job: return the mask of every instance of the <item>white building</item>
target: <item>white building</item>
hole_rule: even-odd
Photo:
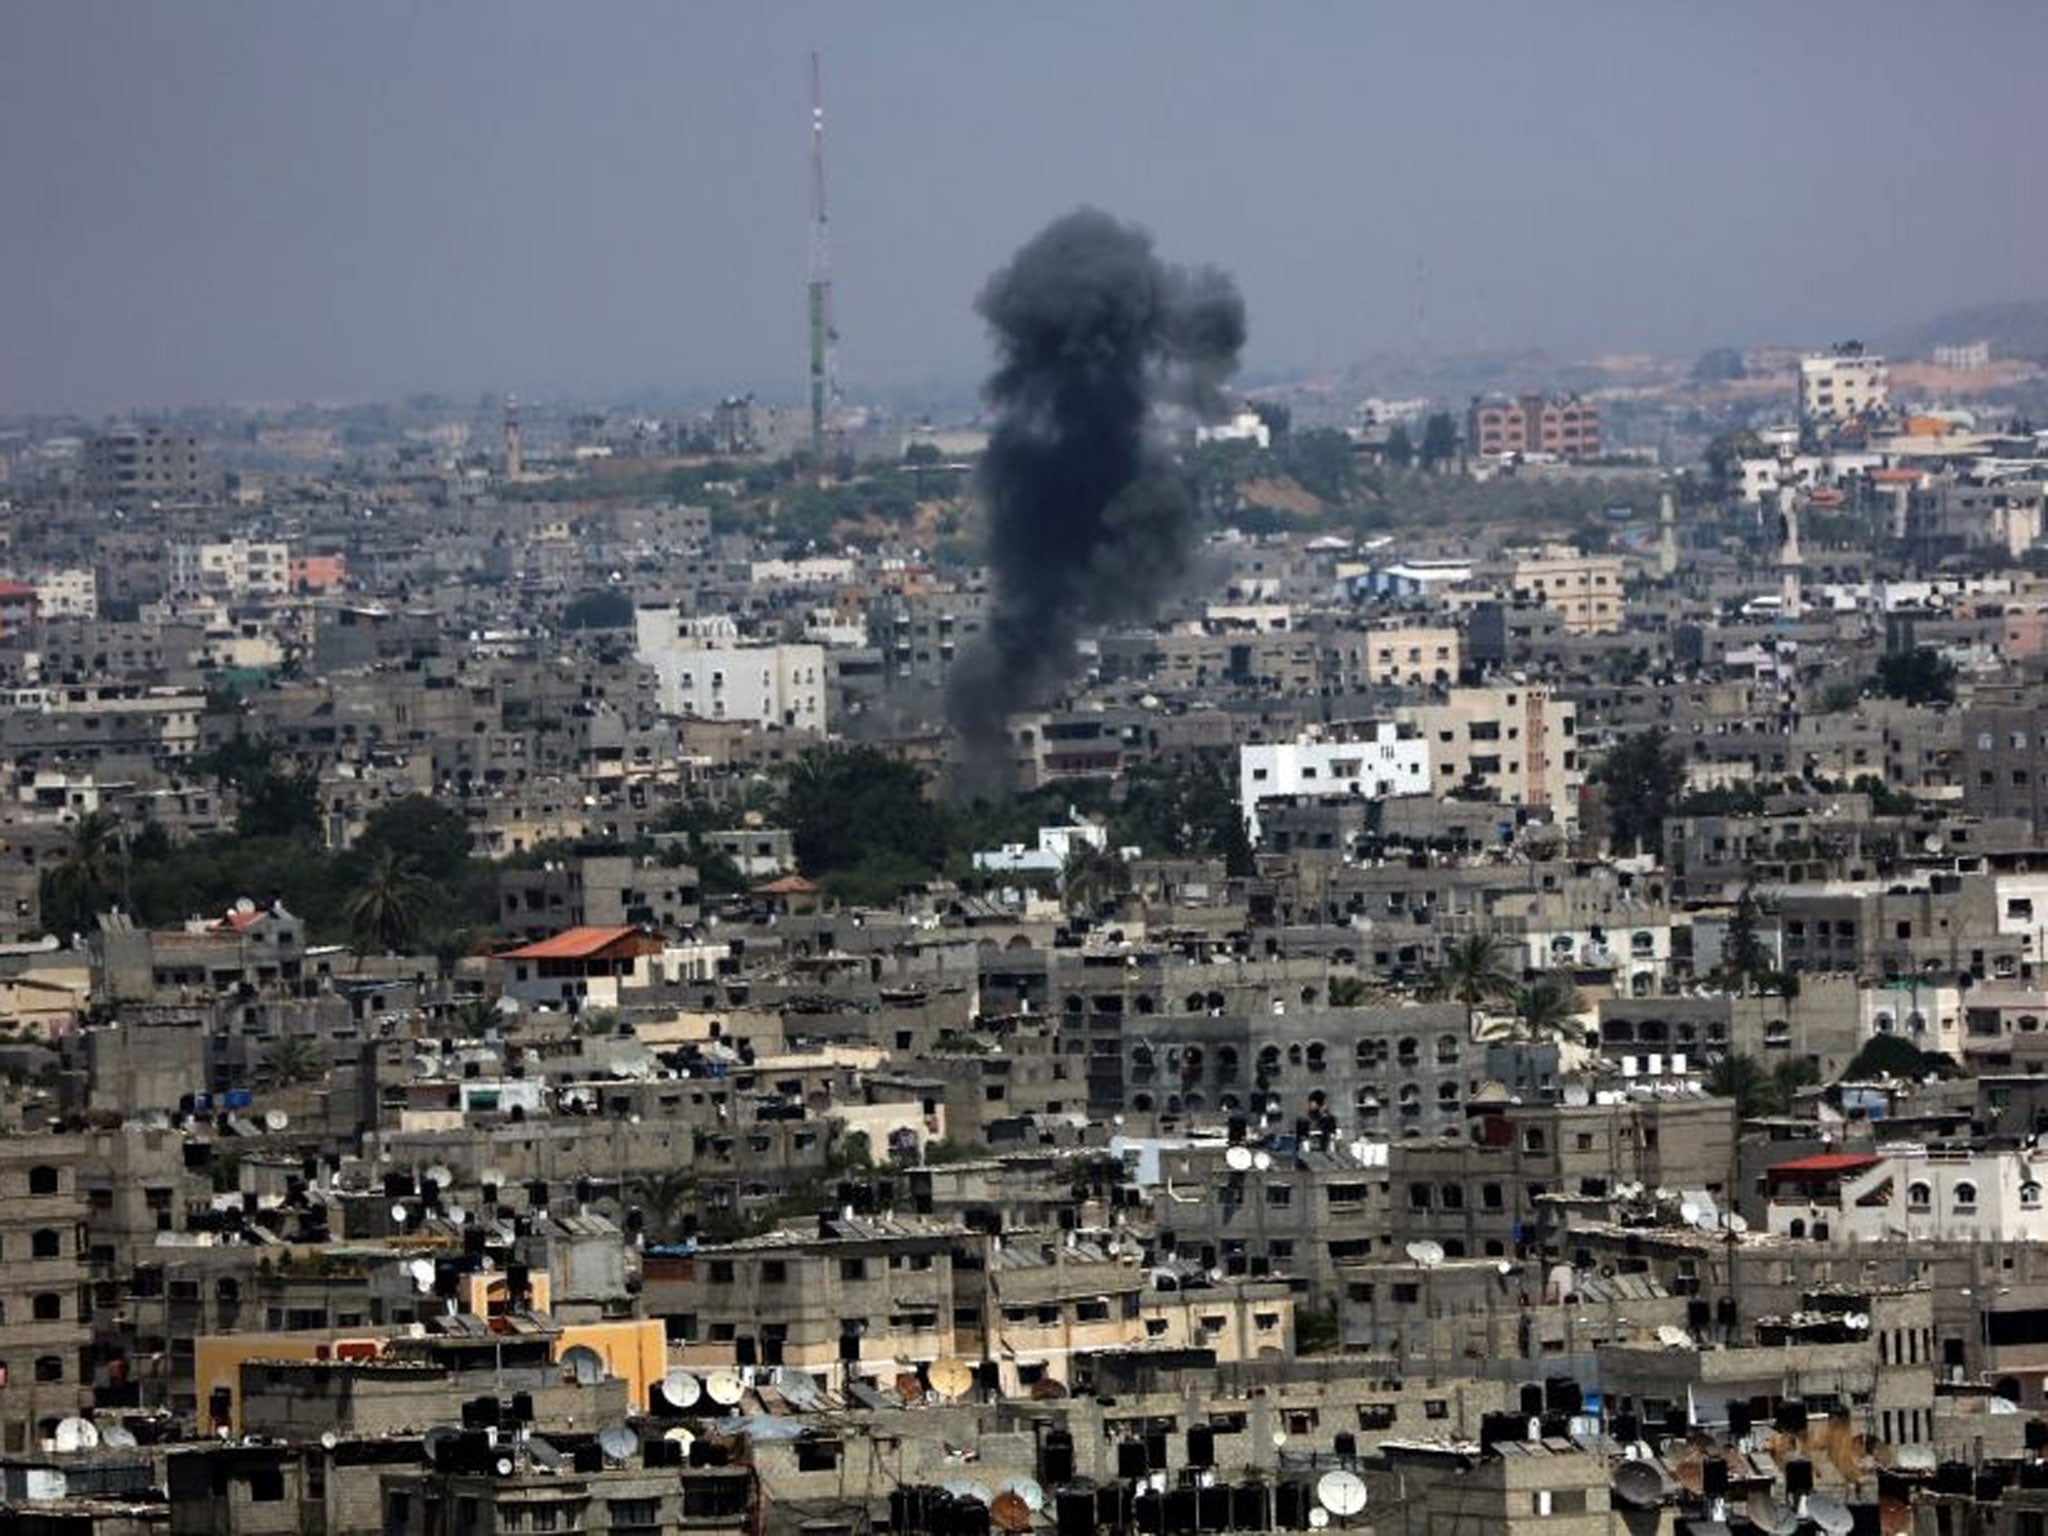
[[[1077,847],[1088,846],[1100,850],[1107,848],[1107,828],[1090,823],[1079,822],[1069,825],[1038,828],[1036,847],[1010,843],[997,850],[977,851],[973,856],[974,867],[979,871],[1003,873],[1059,874]],[[1125,856],[1135,856],[1137,849],[1125,849]]]
[[[281,542],[236,539],[214,543],[172,543],[168,549],[168,585],[172,596],[211,596],[237,598],[286,595],[289,591],[290,558],[288,546]]]
[[[1228,442],[1253,442],[1261,449],[1270,448],[1271,432],[1265,421],[1255,411],[1245,410],[1237,413],[1229,421],[1210,425],[1201,425],[1196,428],[1197,443]]]
[[[1769,1230],[1776,1236],[1875,1244],[1931,1240],[1973,1241],[1983,1243],[2048,1241],[2048,1207],[2043,1198],[2048,1157],[2017,1150],[1985,1152],[1893,1146],[1884,1155],[1839,1153],[1799,1159],[1770,1169],[1767,1176]]]
[[[1860,1039],[1867,1040],[1879,1035],[1898,1035],[1923,1051],[1939,1052],[1960,1061],[1963,1052],[1962,991],[1953,984],[1915,979],[1859,989]],[[2011,931],[2002,922],[2000,932]]]
[[[1431,793],[1429,745],[1412,730],[1390,721],[1374,721],[1361,726],[1352,739],[1250,744],[1240,747],[1240,808],[1252,839],[1259,838],[1257,807],[1261,801],[1298,795],[1351,796],[1373,799]]]
[[[98,617],[96,572],[89,567],[48,571],[32,578],[37,591],[39,615],[45,619],[94,619]]]
[[[823,733],[827,728],[828,702],[826,647],[815,643],[757,644],[730,637],[730,626],[691,619],[668,607],[644,606],[636,610],[636,654],[656,672],[660,705],[667,714],[714,720],[733,720]]]
[[[1889,377],[1885,359],[1852,345],[1829,353],[1809,355],[1800,361],[1798,407],[1802,419],[1830,422],[1850,421],[1870,411],[1881,411],[1889,404]]]

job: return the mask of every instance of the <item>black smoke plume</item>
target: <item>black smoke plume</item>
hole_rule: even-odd
[[[1154,431],[1152,407],[1166,401],[1212,415],[1246,336],[1243,303],[1231,278],[1214,268],[1189,269],[1162,263],[1145,231],[1085,207],[1045,227],[989,280],[976,304],[994,339],[999,363],[984,388],[996,419],[981,471],[988,512],[993,589],[989,619],[978,642],[961,656],[950,681],[947,707],[973,777],[984,777],[1001,766],[1005,719],[1068,677],[1079,637],[1098,626],[1146,617],[1186,573],[1199,545],[1195,496]]]

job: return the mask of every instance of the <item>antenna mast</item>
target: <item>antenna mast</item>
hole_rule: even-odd
[[[814,467],[822,469],[828,418],[837,396],[836,368],[833,353],[837,338],[832,315],[831,268],[827,203],[820,54],[813,50],[810,57],[812,137],[808,284],[809,364],[811,445]]]

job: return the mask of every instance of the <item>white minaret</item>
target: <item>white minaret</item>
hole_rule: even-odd
[[[506,480],[516,482],[523,477],[523,449],[517,397],[507,394],[504,404],[504,455]]]
[[[1802,570],[1803,562],[1799,544],[1797,491],[1792,455],[1789,449],[1781,449],[1779,457],[1778,488],[1781,540],[1779,559],[1781,590],[1780,615],[1795,620],[1803,616]]]
[[[1674,499],[1668,487],[1660,497],[1660,535],[1658,567],[1661,575],[1667,578],[1675,575],[1678,569],[1678,548],[1675,518]]]

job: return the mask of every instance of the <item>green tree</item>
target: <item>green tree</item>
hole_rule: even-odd
[[[565,605],[560,623],[561,629],[571,631],[597,629],[629,629],[634,624],[634,604],[629,594],[612,589],[601,589],[582,593]]]
[[[1769,971],[1769,958],[1758,931],[1759,910],[1753,876],[1745,880],[1725,940],[1722,971],[1741,997],[1748,995],[1751,986],[1762,979]]]
[[[1582,1027],[1577,1018],[1585,1009],[1584,1000],[1568,977],[1552,975],[1539,978],[1517,992],[1515,1002],[1516,1016],[1525,1035],[1532,1040],[1577,1041]]]
[[[626,1181],[626,1191],[631,1199],[642,1208],[648,1234],[660,1242],[678,1237],[683,1217],[691,1211],[697,1199],[698,1185],[694,1175],[684,1170],[672,1168],[645,1172],[630,1176]]]
[[[1784,1115],[1790,1110],[1798,1091],[1819,1081],[1818,1068],[1806,1058],[1792,1058],[1778,1062],[1767,1069],[1752,1056],[1736,1053],[1720,1057],[1710,1068],[1705,1080],[1709,1093],[1734,1100],[1738,1117],[1745,1119]]]
[[[1234,784],[1220,759],[1196,755],[1168,765],[1145,765],[1125,777],[1122,802],[1113,818],[1112,842],[1137,847],[1152,856],[1222,858],[1230,876],[1250,875],[1255,861]]]
[[[1608,811],[1612,848],[1660,852],[1662,826],[1683,789],[1685,775],[1683,755],[1669,745],[1665,731],[1651,728],[1626,739],[1610,751],[1593,777],[1604,787]]]
[[[789,829],[800,866],[811,878],[852,874],[864,865],[893,879],[904,870],[928,877],[944,863],[947,841],[942,817],[925,796],[925,776],[916,767],[869,746],[818,749],[806,754],[791,767],[784,785],[781,818]]]
[[[1931,647],[1918,646],[1906,651],[1886,656],[1878,662],[1875,683],[1886,696],[1918,705],[1952,703],[1955,698],[1956,668]]]
[[[379,807],[370,813],[353,851],[370,861],[387,852],[409,865],[421,879],[432,882],[448,881],[464,873],[470,858],[472,840],[467,821],[461,814],[424,795],[411,795]]]
[[[1477,933],[1457,938],[1446,947],[1426,989],[1431,996],[1461,1003],[1465,1007],[1469,1034],[1479,1006],[1511,995],[1517,987],[1517,969],[1505,944],[1491,933]]]
[[[314,836],[319,832],[322,812],[317,776],[308,770],[266,767],[251,774],[241,781],[236,821],[236,836],[246,839]]]
[[[1331,977],[1327,991],[1327,1004],[1333,1008],[1348,1008],[1368,1006],[1377,999],[1377,990],[1371,980],[1363,976],[1345,975]]]
[[[1424,470],[1438,469],[1456,459],[1459,451],[1458,431],[1455,419],[1450,413],[1441,411],[1431,414],[1425,421],[1419,456]]]
[[[1765,451],[1763,443],[1756,433],[1746,428],[1721,434],[1710,440],[1704,454],[1707,473],[1707,492],[1715,500],[1727,501],[1737,493],[1740,461],[1762,457]]]
[[[88,813],[76,825],[62,859],[41,881],[40,897],[43,929],[52,933],[85,933],[95,929],[100,914],[114,905],[123,887],[125,862],[119,821],[112,812],[98,810]]]
[[[1865,1080],[1887,1076],[1897,1078],[1918,1080],[1940,1070],[1942,1059],[1938,1054],[1925,1052],[1908,1040],[1897,1035],[1879,1034],[1868,1040],[1843,1070],[1844,1081]]]
[[[344,913],[360,956],[376,945],[388,953],[406,953],[420,934],[423,882],[409,862],[387,846],[376,851],[359,884],[344,904]]]
[[[1104,903],[1122,895],[1131,888],[1131,872],[1125,860],[1113,850],[1077,838],[1060,871],[1060,892],[1064,907],[1072,915],[1090,915],[1100,909]]]
[[[1390,430],[1385,441],[1384,456],[1387,462],[1401,469],[1409,469],[1416,455],[1415,445],[1405,425],[1397,423]]]
[[[285,1034],[273,1041],[263,1054],[257,1066],[256,1077],[260,1084],[277,1089],[319,1081],[325,1074],[325,1069],[314,1043],[308,1036]]]
[[[1746,366],[1741,349],[1724,346],[1705,350],[1697,360],[1692,371],[1693,382],[1710,383],[1740,380],[1746,376]]]

